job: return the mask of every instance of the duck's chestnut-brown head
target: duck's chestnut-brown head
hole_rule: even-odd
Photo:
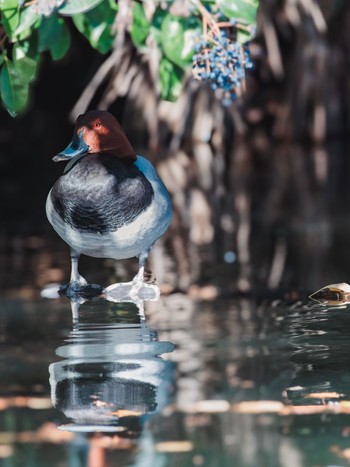
[[[93,110],[80,115],[77,119],[72,140],[65,150],[56,155],[53,159],[55,161],[68,160],[78,155],[91,154],[110,154],[122,159],[125,163],[130,164],[136,161],[136,154],[127,137],[116,118],[107,111]]]

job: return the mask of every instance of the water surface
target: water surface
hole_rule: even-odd
[[[145,317],[141,317],[134,303],[113,303],[102,299],[86,302],[80,306],[78,318],[73,321],[69,299],[47,300],[8,300],[1,303],[0,333],[1,345],[0,413],[0,466],[67,466],[71,467],[130,466],[227,466],[262,467],[347,466],[350,462],[350,316],[348,307],[330,308],[308,302],[290,302],[237,299],[219,299],[205,302],[193,300],[184,295],[175,294],[145,305]]]

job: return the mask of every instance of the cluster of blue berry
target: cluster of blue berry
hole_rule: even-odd
[[[196,52],[193,56],[193,64],[192,68],[194,77],[200,80],[207,81],[217,96],[225,106],[229,106],[240,94],[245,81],[246,70],[253,67],[248,46],[243,46],[239,43],[226,37],[221,30],[220,33],[214,37],[209,37],[205,35],[200,36],[196,44]]]

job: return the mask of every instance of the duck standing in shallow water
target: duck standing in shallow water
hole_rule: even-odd
[[[144,264],[154,243],[167,229],[171,220],[172,212],[170,196],[151,163],[142,156],[137,156],[120,125],[113,115],[105,111],[94,110],[79,116],[77,120],[72,141],[65,150],[54,157],[53,161],[68,161],[63,174],[54,185],[47,198],[46,211],[48,219],[56,231],[71,248],[71,279],[66,293],[70,295],[82,291],[88,282],[78,273],[78,261],[81,254],[99,258],[121,259],[139,257],[139,271],[133,282],[143,282]]]

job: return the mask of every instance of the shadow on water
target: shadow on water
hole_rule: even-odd
[[[242,299],[220,299],[210,302],[195,301],[184,295],[175,294],[147,304],[145,317],[132,301],[116,303],[101,298],[87,301],[77,309],[77,302],[73,303],[73,320],[67,299],[3,302],[0,326],[1,359],[0,400],[0,466],[57,467],[162,466],[259,467],[322,467],[350,465],[350,307],[330,308],[309,302],[273,302]]]

